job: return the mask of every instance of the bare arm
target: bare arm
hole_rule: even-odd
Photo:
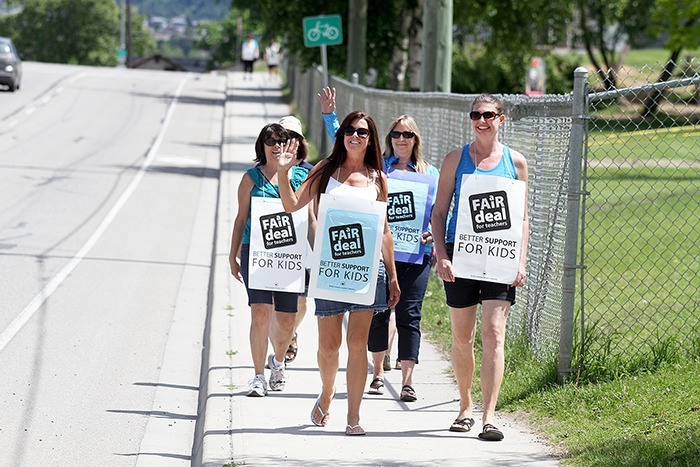
[[[243,282],[240,265],[237,260],[236,257],[241,246],[243,233],[250,211],[250,193],[254,186],[253,179],[246,173],[239,184],[237,196],[238,200],[238,212],[234,221],[229,258],[231,273],[239,282]]]
[[[431,226],[433,234],[433,238],[436,257],[436,271],[439,277],[445,281],[454,282],[454,274],[452,268],[452,263],[447,254],[445,239],[447,218],[455,189],[455,175],[459,162],[461,154],[461,150],[454,150],[446,155],[440,170],[436,200],[431,218]]]
[[[297,164],[296,153],[299,142],[295,139],[290,139],[284,145],[278,159],[278,168],[277,172],[280,195],[285,212],[294,212],[309,204],[315,195],[312,189],[318,186],[317,179],[312,183],[308,178],[325,164],[323,160],[313,168],[304,182],[295,193],[292,188],[289,177],[289,170]]]
[[[522,242],[518,272],[512,286],[524,286],[526,279],[526,264],[529,235],[528,198],[528,167],[526,158],[520,153],[516,151],[511,151],[512,156],[517,173],[517,179],[525,182],[525,199]]]

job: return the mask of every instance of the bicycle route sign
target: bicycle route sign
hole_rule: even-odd
[[[307,17],[303,18],[303,25],[304,43],[306,47],[315,47],[325,45],[338,45],[343,43],[341,19],[340,15],[330,15],[324,16]]]

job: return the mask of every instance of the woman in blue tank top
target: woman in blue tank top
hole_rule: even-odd
[[[475,367],[474,342],[477,304],[482,304],[482,324],[481,331],[483,350],[480,378],[483,398],[482,431],[478,438],[491,441],[503,440],[503,433],[496,427],[495,408],[503,377],[504,365],[504,347],[506,320],[511,305],[515,303],[515,288],[524,285],[526,274],[526,259],[528,230],[527,201],[525,208],[522,245],[517,275],[513,284],[501,284],[455,277],[452,265],[452,257],[462,177],[466,174],[476,173],[521,180],[527,183],[528,175],[527,161],[523,155],[500,143],[498,139],[499,128],[505,120],[504,107],[501,101],[493,95],[483,94],[475,98],[470,115],[475,140],[462,148],[454,150],[446,155],[441,168],[436,201],[431,219],[437,259],[437,274],[444,282],[447,304],[450,310],[452,333],[451,359],[460,394],[460,407],[458,416],[450,427],[450,431],[468,432],[475,423],[473,416],[474,405],[470,395]],[[452,202],[454,206],[448,223],[448,215]]]
[[[298,308],[298,293],[250,289],[248,277],[248,265],[250,246],[251,224],[251,197],[280,198],[280,192],[277,183],[277,160],[284,144],[290,139],[287,132],[280,124],[267,124],[261,131],[255,143],[256,166],[246,171],[241,180],[238,190],[238,212],[234,222],[229,259],[231,272],[235,279],[245,284],[251,313],[250,343],[255,373],[254,378],[250,381],[247,396],[260,397],[267,395],[268,385],[264,370],[268,345],[268,331],[270,320],[274,318],[277,324],[275,333],[269,336],[275,352],[267,357],[267,363],[271,371],[269,386],[272,391],[280,391],[284,389],[286,381],[284,358],[294,332],[295,318]],[[306,169],[295,165],[290,176],[293,189],[297,190],[310,172]],[[240,263],[237,259],[240,250]]]

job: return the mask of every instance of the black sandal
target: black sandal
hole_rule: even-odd
[[[413,402],[417,400],[417,397],[414,389],[409,385],[404,385],[402,388],[401,393],[400,400],[406,402]]]
[[[285,359],[285,363],[290,363],[294,361],[297,355],[298,350],[297,337],[297,333],[295,332],[292,338],[289,346],[286,352]]]
[[[379,377],[375,377],[371,383],[370,388],[367,394],[383,395],[384,391],[384,382],[383,378]]]
[[[491,424],[484,424],[482,432],[478,436],[480,439],[488,441],[501,441],[504,437],[503,433],[497,428]]]
[[[469,432],[475,424],[474,418],[457,418],[452,424],[449,429],[449,431],[454,432]]]

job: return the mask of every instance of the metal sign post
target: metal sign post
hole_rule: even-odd
[[[342,33],[342,24],[340,15],[329,15],[325,16],[307,17],[303,18],[303,23],[304,43],[306,47],[320,47],[321,55],[321,62],[323,70],[323,74],[324,86],[329,86],[327,58],[327,45],[337,45],[342,44],[343,40]]]

